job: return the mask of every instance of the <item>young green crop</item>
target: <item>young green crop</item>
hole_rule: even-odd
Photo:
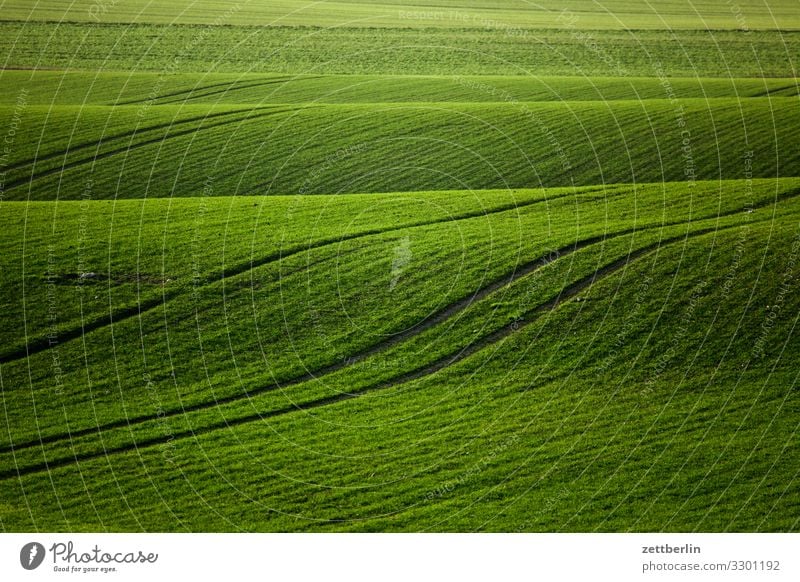
[[[413,6],[400,0],[230,3],[219,0],[8,1],[0,13],[0,394],[0,531],[797,531],[798,511],[797,385],[800,241],[800,164],[797,68],[800,14],[790,0],[692,4],[677,0],[542,1],[448,0]]]
[[[736,30],[607,30],[577,31],[567,27],[533,30],[524,35],[510,35],[503,28],[452,28],[448,29],[355,27],[227,26],[86,23],[0,22],[0,48],[6,68],[35,69],[49,68],[99,72],[109,71],[158,72],[165,78],[177,73],[274,73],[294,75],[354,74],[409,75],[509,75],[658,77],[660,71],[670,77],[794,77],[800,34],[795,30],[753,30],[747,36]]]
[[[242,398],[247,409],[260,386],[292,382],[309,371],[315,376],[328,367],[352,387],[361,373],[369,381],[407,372],[445,351],[475,338],[469,329],[488,331],[524,316],[528,303],[556,293],[567,284],[556,275],[556,283],[530,287],[531,275],[514,284],[518,300],[499,289],[481,303],[491,309],[467,310],[469,324],[458,332],[448,328],[463,315],[445,322],[451,337],[435,350],[430,346],[407,353],[410,340],[393,349],[393,336],[421,325],[450,302],[467,300],[492,281],[503,281],[530,262],[538,269],[543,258],[554,255],[573,280],[593,271],[605,257],[603,238],[623,256],[636,248],[627,236],[614,243],[616,235],[633,232],[639,246],[686,232],[743,223],[753,210],[759,220],[769,219],[773,185],[765,181],[759,190],[749,191],[734,181],[722,191],[707,183],[704,197],[677,192],[669,198],[667,214],[663,187],[572,196],[477,217],[403,229],[335,243],[276,264],[263,266],[219,282],[188,289],[161,308],[142,311],[141,316],[87,333],[81,340],[59,344],[63,393],[53,397],[51,384],[43,381],[50,373],[50,350],[6,367],[7,380],[23,382],[32,361],[36,382],[43,390],[6,404],[11,417],[23,419],[34,405],[42,427],[23,424],[13,428],[17,439],[26,440],[57,435],[66,420],[73,431],[162,411],[179,411],[201,404]],[[91,385],[86,385],[86,351],[99,356],[108,344],[130,345],[142,342],[142,352],[113,352],[113,374],[103,358],[92,357]],[[357,362],[355,357],[381,343],[399,354],[393,363]],[[401,286],[391,285],[396,254],[405,239],[411,254],[403,268]],[[797,185],[777,197],[792,196],[777,206],[785,221],[791,221]],[[587,265],[576,270],[576,261],[565,256],[575,243],[601,237],[577,255]],[[194,366],[196,347],[202,346],[203,369]],[[81,395],[93,391],[92,409],[83,407]],[[634,195],[636,213],[625,216],[623,210],[630,207]],[[157,403],[148,383],[152,381],[158,388]],[[212,406],[212,417],[221,412]]]
[[[740,229],[749,225],[741,267],[743,276],[756,270],[762,254],[778,248],[789,249],[797,238],[797,215],[784,226],[738,216],[734,228],[666,245],[591,286],[581,302],[571,301],[511,337],[493,354],[479,354],[443,373],[367,397],[176,440],[168,447],[143,448],[52,470],[61,499],[34,475],[1,482],[9,522],[53,528],[93,528],[98,521],[124,529],[229,529],[234,525],[258,530],[395,529],[581,530],[601,523],[611,529],[638,527],[678,530],[694,527],[741,530],[763,529],[765,511],[772,515],[766,528],[793,528],[788,499],[757,487],[765,473],[778,480],[789,480],[797,453],[781,446],[795,425],[780,409],[796,400],[786,384],[788,363],[776,351],[752,368],[777,364],[775,379],[764,382],[754,370],[742,372],[738,361],[727,362],[723,342],[706,343],[714,335],[750,345],[753,337],[736,333],[738,319],[714,317],[730,308],[755,324],[764,312],[725,294],[720,275],[731,266],[730,248],[741,238]],[[617,382],[602,386],[584,367],[586,347],[620,331],[637,301],[649,306],[635,313],[636,346],[675,356],[651,383],[653,359],[611,364]],[[774,296],[787,262],[785,257],[767,270],[750,301],[754,306]],[[724,455],[724,450],[746,451],[759,443],[773,443],[758,456]],[[748,419],[757,413],[760,429],[741,431],[736,426]],[[704,487],[710,476],[731,486],[721,493]],[[213,498],[215,512],[193,512],[188,509]],[[619,500],[603,510],[593,507],[595,497]],[[737,375],[740,379],[735,396],[724,386]],[[669,352],[676,333],[681,339],[680,352]],[[641,279],[653,280],[651,286],[642,292]],[[687,384],[679,377],[692,371]],[[27,508],[28,495],[38,503]]]
[[[258,106],[288,103],[298,104],[307,103],[332,104],[339,103],[480,102],[596,101],[663,99],[673,96],[680,99],[703,99],[796,96],[799,90],[794,78],[731,78],[695,77],[660,79],[656,77],[604,77],[519,75],[513,76],[488,75],[476,76],[454,74],[433,76],[375,74],[371,75],[285,75],[244,73],[228,74],[213,73],[165,75],[155,72],[16,71],[0,71],[0,81],[24,90],[28,105],[136,105],[145,111],[154,105],[189,105],[202,103]],[[12,91],[0,95],[0,104],[14,105],[19,94]]]
[[[786,177],[800,173],[800,154],[795,147],[797,98],[770,99],[667,100],[598,102],[457,104],[435,103],[282,106],[226,111],[203,105],[153,107],[154,116],[139,117],[135,106],[108,108],[58,106],[46,116],[46,125],[32,123],[19,130],[20,146],[14,153],[5,184],[6,200],[80,200],[91,183],[93,199],[201,196],[210,181],[213,195],[376,193],[401,191],[523,188],[647,182],[745,178],[746,170],[755,178]],[[50,137],[41,154],[35,153],[42,135]]]
[[[667,0],[655,5],[644,0],[625,0],[595,5],[576,0],[541,0],[535,4],[519,0],[505,0],[502,4],[489,0],[438,0],[434,6],[391,0],[325,2],[324,6],[296,0],[273,0],[269,2],[234,4],[213,0],[135,0],[99,2],[92,0],[76,0],[67,5],[55,0],[41,0],[33,7],[23,0],[6,0],[2,17],[7,20],[104,23],[210,24],[233,26],[274,26],[279,25],[341,27],[361,26],[430,29],[457,29],[464,28],[500,30],[510,37],[524,37],[527,29],[571,27],[581,29],[694,29],[702,27],[712,30],[797,29],[800,25],[795,5],[789,0],[771,0],[768,6],[757,0],[741,0],[734,6],[716,3],[690,5],[678,0]]]

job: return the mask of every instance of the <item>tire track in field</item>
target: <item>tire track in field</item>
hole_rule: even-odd
[[[347,357],[340,361],[276,384],[264,386],[251,390],[244,394],[235,394],[216,398],[212,401],[200,402],[161,412],[159,418],[169,418],[247,399],[271,391],[287,388],[331,374],[383,351],[436,326],[498,290],[554,262],[550,257],[554,254],[560,259],[595,244],[623,236],[671,226],[687,224],[685,220],[641,228],[632,228],[587,238],[570,244],[516,267],[514,271],[499,278],[478,290],[474,293],[445,307],[423,321],[399,333],[381,341],[356,354]],[[68,439],[81,437],[107,430],[122,428],[157,420],[154,415],[139,415],[61,434],[51,435],[31,441],[0,447],[0,454],[26,449],[45,444],[50,444]]]
[[[116,106],[144,104],[152,101],[153,105],[161,105],[166,103],[158,101],[184,95],[189,95],[195,92],[205,91],[222,87],[231,87],[237,84],[237,80],[227,81],[201,86],[192,87],[169,93],[164,93],[151,100],[149,97],[132,99],[125,101],[120,101],[108,104],[111,106]],[[268,77],[262,79],[260,82],[264,84],[270,84],[268,78],[273,82],[280,82],[290,80],[285,75],[277,79]]]
[[[6,171],[19,169],[32,164],[58,158],[73,152],[98,146],[100,142],[104,144],[147,132],[184,125],[188,123],[210,119],[217,117],[252,112],[253,107],[232,111],[220,112],[177,120],[172,122],[149,126],[101,138],[92,142],[83,142],[68,149],[43,155],[33,159],[29,159],[8,165]],[[213,88],[226,86],[231,87],[231,82],[224,82],[162,95],[159,99],[177,96],[183,94],[190,94],[196,91],[201,91]],[[231,90],[250,88],[278,83],[285,83],[292,80],[289,76],[241,86],[234,86]],[[137,99],[111,104],[111,106],[125,106],[147,103],[149,99]],[[187,100],[173,100],[155,103],[153,105],[165,105],[185,102]],[[226,90],[215,91],[191,98],[197,99],[220,93],[226,92]],[[320,75],[311,77],[305,77],[301,80],[322,78]],[[231,103],[231,105],[245,105],[237,103]],[[263,107],[262,103],[255,108]]]
[[[281,77],[283,78],[248,84],[232,84],[229,88],[190,97],[186,99],[176,99],[168,101],[162,101],[156,105],[164,105],[178,103],[184,103],[190,101],[204,98],[223,93],[231,93],[240,90],[266,86],[276,84],[285,84],[293,80],[291,77]],[[322,76],[303,77],[301,80],[322,78]]]
[[[164,292],[161,296],[152,298],[135,305],[124,308],[113,314],[104,315],[81,326],[60,333],[54,341],[44,338],[37,339],[24,347],[0,356],[0,364],[24,358],[64,342],[80,338],[85,334],[101,328],[144,313],[153,309],[182,294],[182,291],[175,290],[168,292]],[[353,253],[355,250],[338,253],[333,257],[326,257],[309,263],[300,267],[286,271],[280,276],[288,276],[329,260]],[[0,454],[4,449],[0,447]]]
[[[365,359],[432,328],[494,292],[533,272],[553,262],[548,258],[554,253],[561,258],[599,242],[634,232],[632,229],[610,235],[599,235],[576,242],[544,255],[517,268],[509,275],[504,275],[472,294],[445,307],[431,316],[399,333],[383,340],[354,355],[337,362],[276,384],[263,386],[249,391],[245,394],[233,394],[207,401],[161,411],[159,418],[169,418],[247,399],[263,393],[286,388],[328,375]],[[0,454],[31,448],[43,444],[50,444],[68,439],[77,438],[112,429],[121,428],[156,420],[155,416],[148,414],[118,420],[84,429],[73,430],[66,434],[51,435],[34,440],[9,446],[0,447]]]
[[[752,95],[752,97],[770,97],[774,96],[783,97],[794,97],[798,96],[798,85],[796,84],[786,86],[771,88],[761,92]],[[779,94],[785,91],[789,93]]]
[[[626,267],[636,260],[668,245],[682,241],[687,241],[704,235],[735,228],[742,225],[732,225],[724,227],[710,227],[660,240],[630,252],[625,256],[596,269],[593,273],[563,288],[555,297],[527,311],[521,319],[506,325],[478,339],[456,352],[444,356],[429,364],[387,380],[350,392],[319,398],[300,404],[294,404],[263,412],[250,414],[237,418],[214,422],[199,428],[177,431],[168,436],[150,437],[127,444],[106,448],[102,451],[81,453],[27,466],[0,472],[0,480],[23,476],[67,466],[79,462],[102,458],[115,454],[135,451],[221,430],[301,411],[307,411],[357,398],[369,393],[390,388],[429,376],[460,362],[480,351],[505,339],[519,330],[538,320],[544,313],[553,311],[566,300],[576,295],[588,287]]]
[[[243,394],[234,394],[207,402],[201,402],[161,412],[161,418],[168,418],[250,398],[266,392],[286,388],[330,374],[352,365],[436,326],[498,290],[524,277],[553,262],[550,258],[554,253],[560,259],[594,244],[634,233],[691,223],[686,221],[676,221],[645,227],[625,229],[621,231],[590,237],[565,246],[515,268],[511,273],[497,279],[468,296],[445,307],[423,321],[338,362],[290,379],[278,384],[260,387]],[[153,415],[139,415],[61,434],[51,435],[34,440],[0,447],[0,455],[37,446],[90,435],[108,430],[121,428],[156,420]],[[765,201],[752,207],[759,208],[800,195],[800,188],[785,191],[773,201]],[[711,217],[718,218],[739,213],[744,209],[734,209]],[[311,264],[322,263],[335,257],[328,257]],[[303,266],[291,272],[296,272],[307,268]],[[701,217],[695,220],[709,220]]]
[[[623,192],[619,186],[612,186],[582,190],[520,203],[511,203],[488,210],[478,210],[427,221],[420,221],[396,227],[370,229],[346,235],[321,239],[312,244],[295,246],[285,250],[279,250],[257,258],[223,269],[219,276],[204,278],[201,287],[239,275],[274,262],[278,262],[304,252],[316,251],[328,246],[343,242],[407,229],[488,216],[553,201],[578,194],[590,194],[604,191],[614,196]],[[39,338],[31,341],[27,345],[0,355],[0,364],[4,364],[25,358],[46,350],[53,345],[80,338],[84,334],[147,312],[181,295],[180,291],[165,292],[159,297],[144,301],[136,305],[123,308],[92,320],[79,327],[63,331],[52,342],[47,338]]]
[[[168,128],[177,127],[190,123],[225,116],[249,112],[252,109],[241,109],[214,113],[177,120],[167,123],[163,123],[152,126],[148,126],[117,134],[102,137],[98,140],[90,142],[83,142],[76,145],[71,145],[69,149],[42,155],[35,158],[26,160],[9,165],[6,170],[17,170],[36,163],[47,161],[68,155],[70,153],[77,152],[85,149],[98,148],[101,144],[105,144],[120,140],[137,135]]]
[[[503,287],[549,264],[552,253],[516,267],[513,272],[496,280],[471,295],[449,305],[417,324],[337,363],[329,365],[288,380],[278,385],[264,387],[245,393],[218,398],[211,402],[202,402],[162,412],[163,416],[167,418],[245,399],[268,391],[286,388],[330,374],[363,360],[427,330],[445,321],[471,305]],[[152,415],[140,415],[78,430],[65,434],[50,435],[36,440],[0,447],[0,455],[15,450],[21,450],[48,443],[52,443],[71,438],[76,438],[112,429],[153,421]],[[654,229],[685,224],[685,220],[645,227],[626,229],[618,232],[591,237],[554,251],[559,259],[593,244],[621,236]],[[771,201],[765,201],[752,207],[756,209],[800,195],[800,188],[788,190]],[[137,311],[136,307],[126,310],[128,318],[159,306],[161,302],[157,297],[149,307]],[[104,325],[82,328],[87,332],[112,323],[111,318],[105,316],[96,322]],[[719,218],[739,213],[744,209],[734,209],[714,216]],[[18,359],[27,357],[23,348],[14,353]],[[38,342],[43,350],[49,347],[47,340]],[[282,256],[286,258],[304,250],[300,250]],[[74,330],[79,338],[85,331]],[[321,244],[318,248],[323,248],[327,244]],[[180,294],[175,292],[170,298]],[[315,263],[323,262],[328,259],[323,259]],[[541,202],[537,200],[528,204]]]
[[[329,244],[352,240],[363,237],[387,233],[405,229],[419,227],[457,220],[461,220],[495,214],[523,208],[537,204],[549,202],[578,194],[590,194],[604,191],[613,195],[623,194],[622,188],[627,184],[622,184],[582,190],[576,193],[570,192],[545,199],[538,199],[522,203],[513,203],[498,207],[490,211],[477,210],[449,218],[418,222],[396,228],[367,230],[357,234],[322,239],[313,245],[284,253],[283,256],[278,252],[223,270],[221,279],[238,275],[271,262],[294,255],[305,250],[315,250]],[[774,199],[765,200],[750,207],[755,210],[785,201],[800,195],[800,188],[792,188],[777,195]],[[694,221],[708,218],[720,218],[733,215],[745,211],[744,207],[720,213],[707,217],[693,217]],[[657,226],[675,226],[686,221],[664,222]]]
[[[255,114],[249,115],[241,119],[226,120],[209,125],[179,131],[156,138],[152,138],[112,150],[99,153],[89,158],[85,158],[62,164],[60,167],[53,168],[28,176],[7,182],[6,187],[7,191],[19,186],[32,183],[37,180],[72,169],[117,155],[133,151],[148,146],[164,142],[170,139],[180,137],[201,131],[209,130],[236,123],[248,121],[279,114],[296,111],[296,107],[288,109],[270,110]]]

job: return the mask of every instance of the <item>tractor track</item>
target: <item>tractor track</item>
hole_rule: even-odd
[[[341,393],[275,409],[211,423],[200,428],[178,431],[167,436],[149,437],[132,443],[106,448],[102,451],[79,453],[45,462],[0,472],[0,480],[36,473],[70,465],[74,463],[165,444],[174,440],[189,438],[223,429],[242,425],[299,411],[306,411],[357,398],[365,394],[390,388],[431,375],[453,365],[486,348],[503,340],[520,329],[538,320],[542,314],[554,310],[565,301],[579,293],[596,282],[611,275],[635,261],[667,245],[734,228],[739,225],[731,225],[724,227],[710,227],[660,240],[630,252],[625,256],[596,269],[593,273],[565,287],[553,298],[529,310],[518,320],[508,324],[478,339],[456,352],[442,357],[431,363],[395,377],[351,392]],[[305,376],[279,386],[267,386],[244,395],[237,395],[236,399],[249,398],[263,392],[285,387],[312,379]],[[44,439],[4,449],[3,453],[9,452],[57,441]],[[98,432],[101,428],[96,427],[67,435],[70,439]],[[204,403],[204,408],[211,408],[234,400],[217,399],[214,403]],[[352,360],[329,367],[326,374],[351,364]],[[126,421],[111,423],[111,428],[122,428],[132,423]],[[186,407],[178,413],[189,412],[203,409]],[[152,415],[147,420],[156,420]]]
[[[375,236],[407,229],[488,216],[549,202],[575,195],[573,191],[558,196],[499,206],[491,210],[478,210],[447,217],[382,229],[370,229],[347,235],[320,239],[312,244],[297,246],[284,250],[279,250],[257,258],[224,269],[219,276],[207,278],[203,281],[204,285],[210,284],[240,275],[271,263],[278,262],[304,252],[320,250],[324,247],[371,236]],[[62,332],[52,341],[48,338],[38,338],[21,347],[0,355],[0,364],[5,364],[28,357],[46,350],[54,345],[79,338],[84,334],[147,312],[181,295],[178,291],[164,292],[161,297],[150,299],[136,305],[123,308],[107,315],[100,316],[80,326]],[[586,194],[607,191],[612,195],[619,194],[619,190],[606,188],[581,190],[578,194]]]

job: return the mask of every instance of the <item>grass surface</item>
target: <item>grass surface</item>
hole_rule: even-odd
[[[607,101],[454,103],[388,103],[272,105],[244,109],[235,105],[91,106],[28,106],[5,177],[4,194],[7,200],[76,200],[89,195],[94,199],[199,196],[207,188],[217,194],[307,194],[415,191],[421,182],[437,190],[521,188],[691,180],[702,178],[737,179],[745,176],[745,157],[750,158],[747,171],[759,178],[793,176],[800,173],[800,153],[790,146],[797,140],[797,97],[748,99]],[[12,120],[16,108],[6,105],[4,119]]]
[[[5,68],[45,69],[50,68],[95,71],[149,71],[170,74],[185,72],[323,74],[617,76],[658,76],[660,71],[671,77],[796,77],[800,31],[754,31],[743,38],[739,30],[682,30],[593,31],[586,33],[567,28],[531,31],[528,35],[509,35],[505,30],[476,28],[434,30],[415,28],[383,29],[377,28],[255,27],[82,23],[0,22],[0,48]]]
[[[0,282],[0,531],[790,531],[800,528],[797,437],[800,419],[797,318],[800,311],[800,160],[796,66],[800,24],[794,2],[693,3],[444,1],[415,7],[399,2],[91,2],[5,2],[0,15]]]
[[[620,483],[636,479],[642,497],[661,495],[662,474],[641,473],[624,442],[649,422],[660,428],[633,449],[658,447],[662,427],[685,421],[702,427],[702,410],[729,393],[717,383],[732,376],[755,383],[760,370],[771,369],[777,378],[795,373],[782,351],[790,349],[795,299],[785,295],[779,321],[757,354],[765,305],[775,296],[798,248],[797,182],[764,182],[755,189],[742,182],[701,185],[703,196],[675,186],[521,194],[518,208],[491,212],[491,195],[482,201],[486,214],[429,225],[373,229],[381,232],[325,244],[306,231],[304,252],[214,281],[214,266],[178,289],[176,298],[3,367],[4,386],[22,385],[30,373],[35,392],[10,390],[3,403],[10,437],[3,449],[5,499],[14,498],[14,487],[34,487],[46,470],[59,482],[58,494],[76,501],[87,474],[131,475],[145,474],[156,483],[127,498],[133,522],[113,520],[119,527],[226,529],[235,522],[254,529],[362,528],[480,528],[583,529],[596,518],[593,513],[565,516],[566,507],[524,523],[491,517],[501,506],[482,504],[446,523],[424,509],[433,504],[453,509],[496,489],[490,463],[520,463],[529,452],[515,431],[536,420],[543,458],[557,454],[575,480],[595,462],[550,442],[565,420],[562,415],[544,423],[555,398],[579,398],[577,418],[594,410],[606,384],[617,395],[589,426],[586,447],[633,400],[650,402],[622,434],[617,453],[604,454],[603,463],[623,472]],[[303,473],[301,463],[269,480],[259,478],[242,490],[255,499],[284,499],[284,479],[318,485],[320,500],[312,516],[285,499],[280,509],[303,517],[240,522],[235,499],[210,489],[221,515],[199,519],[181,507],[181,484],[202,487],[195,468],[206,465],[226,475],[254,462],[269,473],[303,453],[329,458],[324,474]],[[730,520],[729,507],[740,508],[733,493],[714,507],[672,515],[672,500],[653,504],[642,527],[751,529],[756,518]],[[140,256],[169,261],[163,251],[196,236],[171,220],[178,234],[175,243],[150,236],[142,207],[162,219],[170,202],[119,203],[112,220],[120,229],[138,231]],[[39,491],[36,500],[53,499],[26,519],[48,529],[111,521],[103,512],[80,517],[86,502],[56,519],[58,499]],[[100,313],[126,294],[110,279],[66,286],[57,306],[101,293]],[[442,462],[432,445],[455,428],[483,442]],[[404,211],[414,223],[432,219],[427,207],[435,194],[385,200]],[[768,401],[766,416],[796,406],[794,394],[771,384],[767,393],[747,396]],[[600,481],[580,486],[557,478],[550,486],[570,491],[570,508],[600,494]],[[404,438],[434,455],[420,470],[395,460]],[[728,427],[707,427],[704,439],[746,448],[756,443]],[[312,207],[331,220],[361,198],[315,197]],[[221,216],[213,207],[234,208],[234,200],[185,201],[185,214]],[[325,453],[329,422],[350,434],[343,454]],[[183,516],[181,522],[146,517],[161,494]],[[288,200],[268,198],[257,209],[239,207],[266,220],[284,213]],[[406,245],[413,258],[392,288],[392,258]],[[674,479],[693,479],[697,466],[683,476],[682,458],[665,459],[661,469]],[[238,238],[235,223],[202,223],[202,231]],[[627,507],[595,524],[617,530],[632,516]],[[782,444],[794,428],[781,422],[769,426],[768,437]],[[358,440],[360,430],[378,431],[385,424],[394,437]],[[475,196],[449,193],[450,203],[467,211]],[[708,384],[704,390],[679,389],[687,374]],[[529,476],[511,476],[511,492],[532,486]],[[70,236],[64,233],[48,242],[59,257]],[[759,273],[756,288],[738,284],[748,273]],[[263,439],[291,442],[279,455]],[[189,470],[172,490],[162,479]],[[782,505],[765,491],[752,503]],[[677,449],[695,438],[690,430],[669,447]],[[65,202],[63,224],[80,209]],[[21,521],[27,510],[20,504],[11,518]],[[463,483],[465,496],[452,494],[453,483]],[[624,352],[609,340],[624,334]],[[376,457],[384,471],[373,484]],[[353,504],[353,515],[342,509],[343,498]],[[699,408],[687,421],[682,407]],[[759,458],[789,463],[781,454]],[[732,479],[735,464],[718,478]],[[260,240],[246,223],[238,228]],[[733,269],[737,285],[724,283]],[[131,254],[115,244],[121,259]],[[199,214],[201,203],[214,204]]]
[[[284,75],[241,73],[233,74],[218,73],[165,75],[153,72],[90,72],[0,70],[0,80],[19,89],[25,89],[27,103],[33,105],[174,105],[211,104],[250,105],[282,104],[415,103],[500,103],[514,100],[522,102],[605,101],[667,99],[703,99],[768,97],[797,97],[798,85],[794,78],[669,78],[667,82],[656,77],[595,77],[489,76],[441,75],[436,76],[394,75]],[[18,94],[12,91],[0,95],[0,105],[16,105]]]
[[[131,0],[101,3],[91,0],[77,0],[66,3],[55,0],[38,1],[34,6],[22,0],[7,0],[3,6],[3,20],[36,20],[94,22],[138,22],[176,24],[283,25],[461,28],[467,26],[504,29],[510,36],[528,28],[562,27],[566,24],[581,28],[620,29],[706,28],[711,29],[800,29],[800,18],[791,0],[742,0],[732,7],[723,3],[696,4],[685,0],[669,0],[655,5],[643,0],[610,0],[588,3],[577,0],[558,1],[544,0],[534,4],[520,0],[440,1],[431,6],[394,0],[363,2],[343,0],[335,2],[311,3],[300,0],[275,0],[268,2],[226,2],[222,0]]]

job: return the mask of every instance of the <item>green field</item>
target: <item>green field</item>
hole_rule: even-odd
[[[459,28],[463,27],[502,28],[511,31],[548,28],[562,28],[567,25],[588,29],[743,29],[800,29],[800,17],[792,0],[774,0],[768,3],[758,0],[741,0],[734,5],[723,2],[698,4],[685,0],[668,0],[657,5],[643,0],[611,0],[601,3],[589,3],[578,0],[542,0],[534,4],[521,0],[440,0],[435,3],[409,3],[402,0],[374,0],[370,2],[347,0],[312,4],[301,0],[238,3],[221,0],[111,0],[37,1],[34,6],[24,0],[7,0],[3,5],[4,19],[21,21],[210,24],[273,26],[283,25],[333,27],[354,27]]]
[[[800,368],[800,87],[795,69],[800,51],[800,14],[792,1],[739,0],[735,11],[727,2],[493,2],[266,2],[24,2],[6,2],[0,13],[0,267],[3,288],[0,324],[0,531],[797,531],[800,527]]]
[[[800,47],[800,26],[787,30],[663,30],[620,31],[565,28],[525,31],[517,35],[501,27],[393,28],[358,27],[189,25],[43,22],[0,21],[0,48],[5,56],[3,63],[8,69],[51,69],[95,72],[106,71],[156,72],[169,77],[174,73],[232,73],[431,75],[599,76],[656,77],[660,68],[673,77],[796,77],[796,56]]]

